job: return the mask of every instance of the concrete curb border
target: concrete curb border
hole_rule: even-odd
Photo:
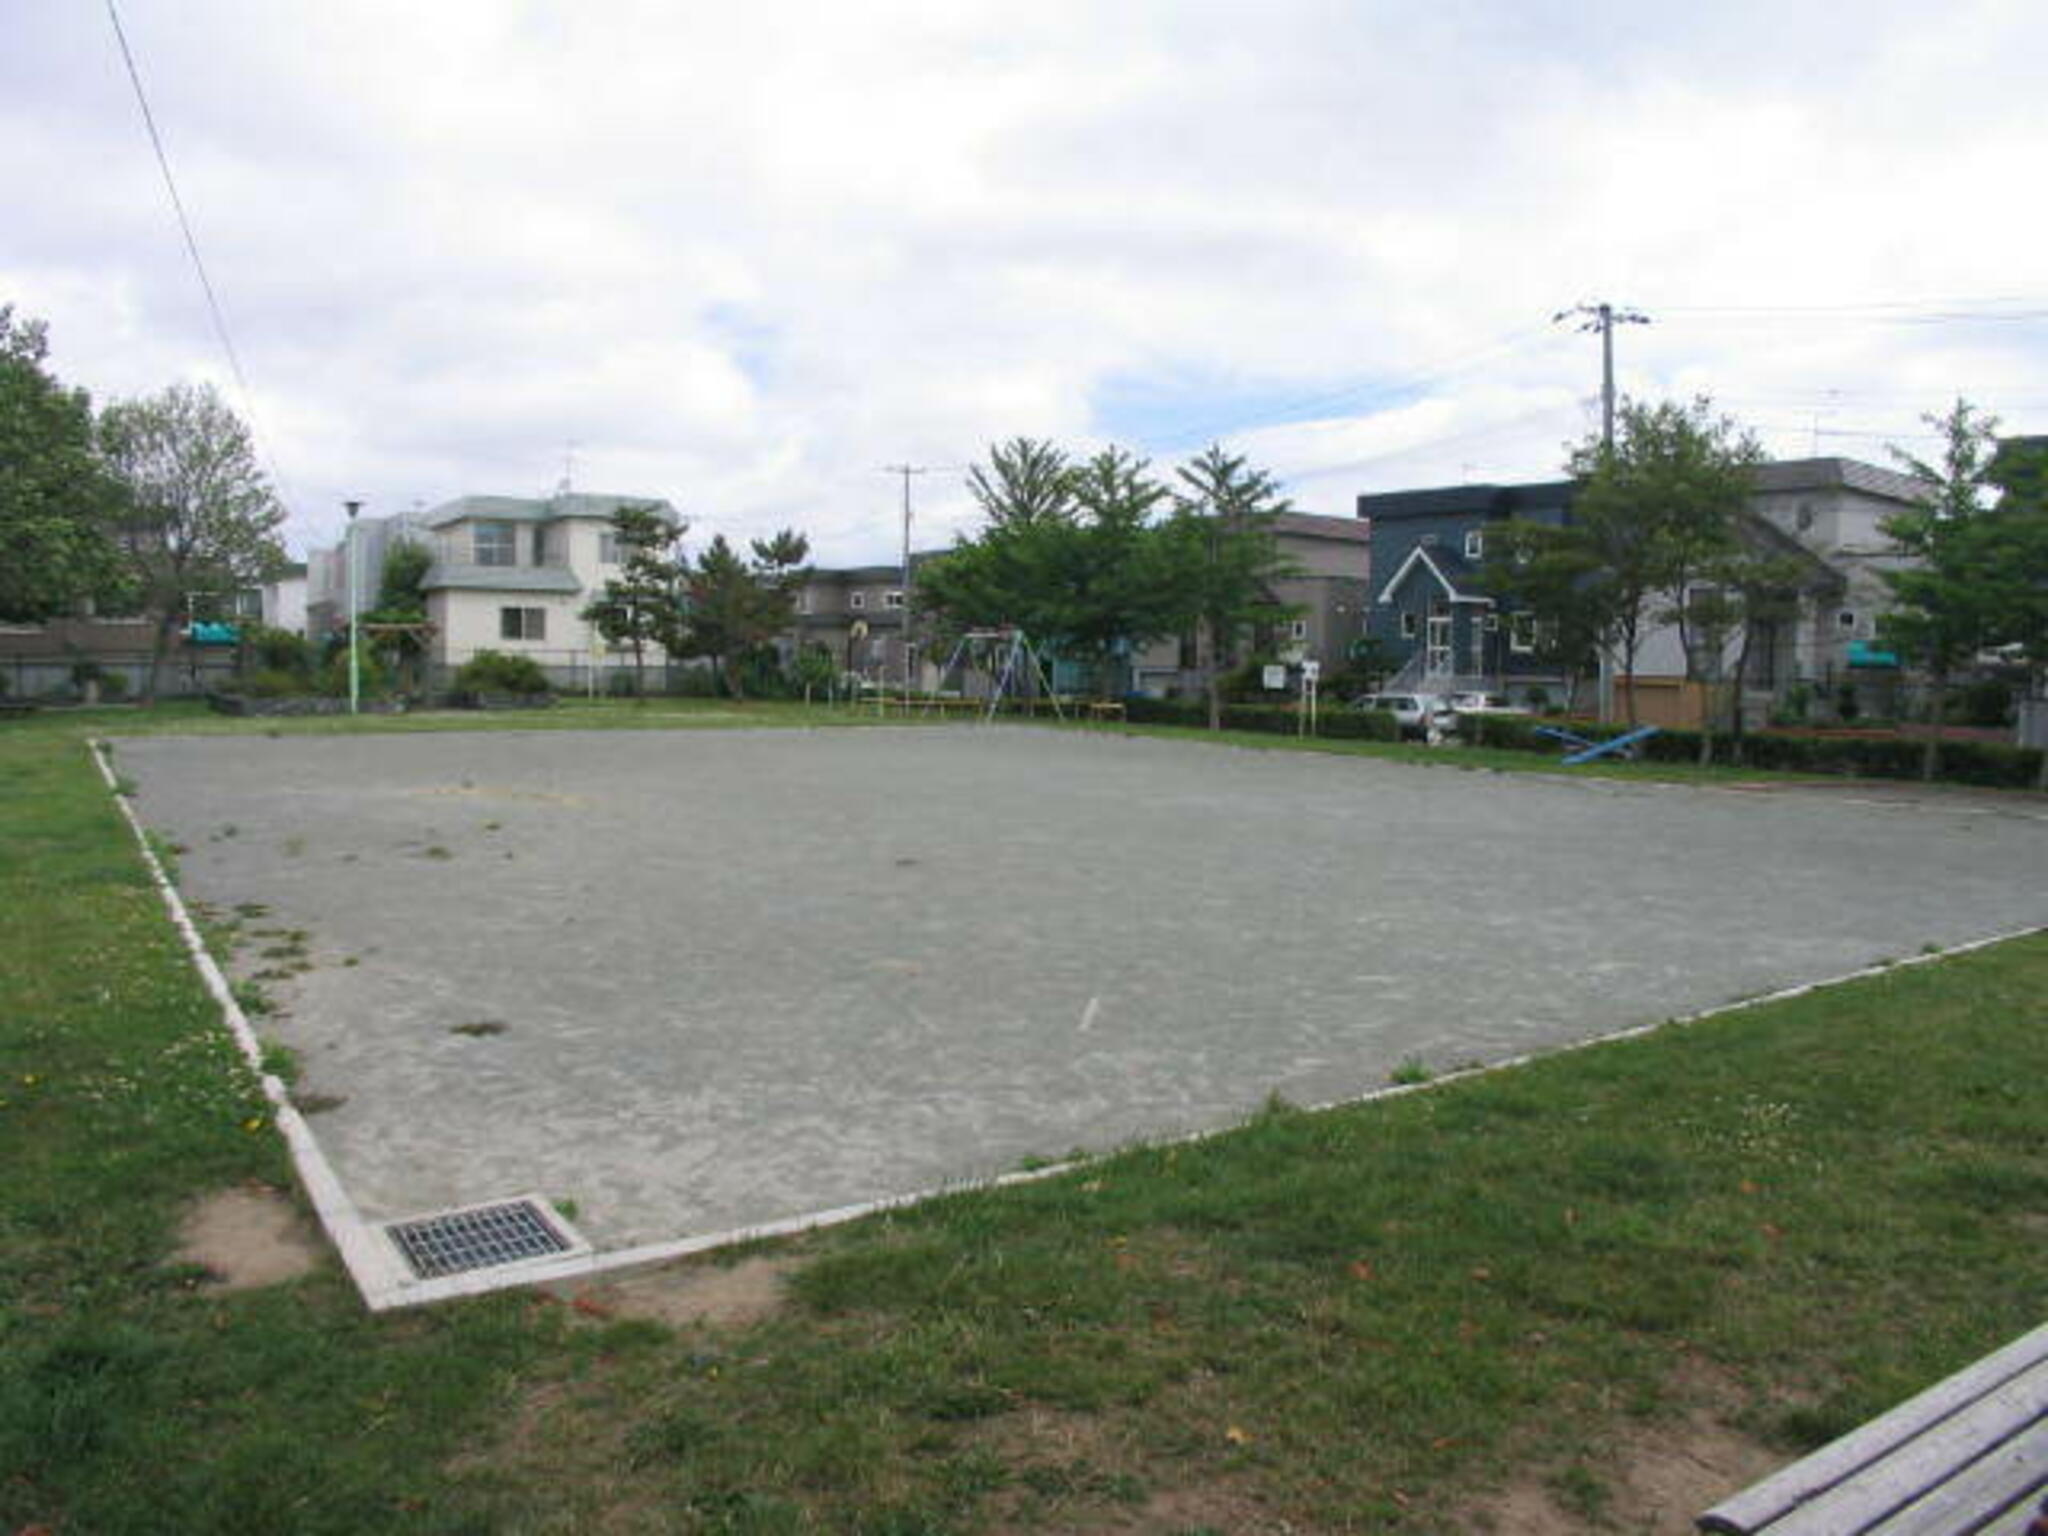
[[[369,1310],[378,1312],[519,1287],[582,1280],[613,1271],[641,1268],[755,1241],[787,1237],[952,1195],[1001,1189],[1050,1179],[1092,1164],[1086,1158],[874,1199],[748,1226],[603,1252],[590,1250],[511,1263],[430,1280],[414,1278],[379,1223],[368,1222],[353,1204],[281,1080],[262,1069],[262,1046],[171,881],[110,764],[105,741],[90,740],[90,753],[136,840],[146,867],[207,988],[270,1103],[307,1196]],[[1311,1114],[1401,1097],[1571,1053],[1701,1022],[2048,932],[2037,925],[1754,995],[1698,1012],[1635,1025],[1554,1047],[1436,1076],[1425,1082],[1384,1086],[1357,1095],[1299,1107]],[[1121,1147],[1189,1145],[1242,1128],[1235,1125],[1136,1141]]]

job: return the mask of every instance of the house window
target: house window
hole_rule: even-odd
[[[1853,610],[1841,610],[1837,616],[1838,627],[1845,632],[1853,632],[1857,625],[1857,616]]]
[[[864,591],[855,590],[851,593],[849,599],[849,607],[854,610],[863,610],[866,605],[866,595]]]
[[[1471,529],[1466,532],[1464,537],[1463,552],[1466,559],[1475,561],[1483,558],[1484,550],[1484,535],[1480,529]]]
[[[1401,614],[1400,632],[1403,639],[1414,639],[1418,633],[1418,616],[1412,610]]]
[[[904,595],[902,591],[893,589],[883,592],[883,608],[888,609],[901,609],[904,605]]]
[[[1299,642],[1304,642],[1308,639],[1309,633],[1308,621],[1304,618],[1298,618],[1291,621],[1290,626],[1290,639]]]
[[[546,609],[538,607],[501,607],[500,612],[500,635],[503,640],[541,641],[546,639]]]
[[[1509,647],[1512,653],[1529,654],[1535,650],[1537,637],[1536,624],[1533,614],[1517,613],[1509,617]]]
[[[797,592],[795,603],[795,612],[801,615],[810,615],[813,611],[813,602],[812,591],[808,586]]]
[[[545,565],[547,561],[547,528],[542,525],[537,525],[532,528],[531,545],[532,564],[537,567]]]
[[[480,566],[510,567],[517,564],[516,537],[516,525],[506,522],[478,522],[473,529],[473,562]]]
[[[601,565],[620,565],[624,563],[622,558],[619,537],[616,532],[606,531],[600,533],[598,558]]]

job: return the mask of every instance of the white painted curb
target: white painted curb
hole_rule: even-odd
[[[373,1308],[404,1279],[402,1261],[385,1238],[360,1216],[280,1079],[264,1070],[262,1046],[155,852],[108,760],[103,741],[89,742],[91,754],[136,839],[143,860],[201,978],[219,1008],[231,1034],[273,1108],[275,1122],[287,1141],[300,1182],[322,1225],[365,1300]]]

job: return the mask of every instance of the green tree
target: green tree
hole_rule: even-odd
[[[1534,659],[1558,669],[1566,681],[1566,708],[1575,707],[1582,676],[1597,667],[1602,642],[1619,627],[1620,592],[1592,542],[1565,528],[1515,519],[1487,530],[1487,559],[1480,582],[1500,603],[1505,623],[1523,628]]]
[[[1985,518],[1987,600],[1995,645],[2012,648],[2028,669],[2027,695],[2034,710],[2048,709],[2048,438],[2006,440],[1997,450],[1986,476],[1997,491],[1997,499]],[[2048,790],[2048,750],[2044,750],[2036,787]]]
[[[792,663],[791,680],[795,687],[800,688],[805,703],[811,703],[815,694],[829,694],[838,675],[838,666],[829,647],[815,642],[800,648]]]
[[[719,534],[686,572],[684,613],[677,653],[707,656],[721,673],[732,698],[745,698],[744,669],[748,656],[790,627],[797,595],[807,576],[808,539],[792,530],[784,530],[769,539],[751,541],[752,560],[743,557]]]
[[[1582,554],[1608,589],[1594,616],[1599,622],[1598,643],[1624,679],[1629,724],[1637,723],[1634,669],[1647,624],[1661,617],[1678,618],[1690,676],[1696,676],[1703,650],[1689,631],[1684,596],[1711,564],[1737,549],[1736,524],[1751,494],[1755,467],[1764,460],[1761,445],[1729,418],[1715,415],[1710,400],[1700,396],[1688,404],[1622,402],[1613,445],[1594,435],[1573,450],[1568,465],[1577,485],[1563,540],[1581,545]]]
[[[1078,567],[1072,467],[1064,452],[1051,443],[1021,437],[990,447],[988,463],[971,467],[967,483],[985,517],[981,530],[919,569],[913,600],[918,614],[934,621],[935,637],[942,641],[974,629],[1020,628],[1039,645],[1056,645],[1068,611],[1061,585]]]
[[[1073,504],[1072,468],[1066,454],[1051,442],[1021,437],[991,446],[988,466],[971,466],[967,478],[969,489],[994,527],[1027,526],[1047,521],[1064,521],[1071,516]]]
[[[47,329],[41,321],[14,318],[12,306],[0,305],[0,622],[36,622],[74,610],[85,600],[121,602],[126,596],[123,567],[110,532],[111,484],[95,448],[93,414],[87,393],[64,386],[47,370]]]
[[[1291,611],[1274,593],[1274,583],[1292,572],[1278,550],[1274,529],[1278,516],[1293,509],[1269,473],[1250,467],[1243,455],[1228,455],[1217,443],[1176,470],[1175,509],[1167,524],[1162,570],[1182,627],[1194,632],[1197,666],[1207,698],[1209,729],[1221,729],[1221,676],[1237,662],[1239,649],[1249,640],[1255,644]]]
[[[1020,465],[1035,465],[1040,492],[1057,461],[1063,477],[1060,496],[1040,495],[1035,513],[1019,513],[1016,502],[983,498],[986,526],[919,572],[918,611],[937,618],[941,631],[955,635],[976,628],[1018,627],[1045,650],[1091,669],[1097,688],[1107,696],[1119,692],[1130,651],[1181,628],[1189,609],[1168,533],[1158,519],[1172,495],[1151,473],[1149,462],[1113,445],[1076,466],[1051,446],[1020,441],[991,451],[997,458],[980,474],[984,485],[1008,484],[1024,478]]]
[[[400,538],[389,545],[384,553],[375,607],[358,617],[359,625],[380,627],[372,636],[372,649],[394,675],[401,689],[418,691],[427,648],[423,627],[427,614],[424,580],[435,559],[430,548],[416,539]]]
[[[153,396],[109,405],[100,418],[101,445],[120,489],[120,536],[139,596],[155,621],[155,638],[143,702],[154,701],[171,634],[200,595],[238,593],[267,579],[286,563],[278,531],[286,516],[260,467],[248,428],[211,386],[179,383]]]
[[[1100,693],[1109,698],[1128,688],[1128,659],[1133,652],[1181,627],[1186,606],[1174,589],[1170,542],[1157,518],[1171,502],[1171,491],[1151,474],[1149,461],[1110,445],[1076,468],[1069,478],[1076,516],[1061,590],[1066,604],[1055,630],[1062,653],[1092,663]]]
[[[1997,628],[1998,553],[1984,515],[1991,488],[1990,470],[1996,444],[1997,422],[1960,397],[1946,415],[1922,418],[1942,436],[1940,462],[1928,462],[1894,447],[1893,456],[1922,488],[1926,500],[1919,507],[1886,520],[1882,526],[1908,564],[1881,573],[1897,605],[1879,619],[1880,633],[1891,647],[1916,664],[1927,677],[1932,725],[1922,757],[1922,777],[1932,779],[1938,772],[1949,685],[1954,673],[1995,640]]]
[[[611,532],[621,555],[620,574],[608,580],[581,614],[609,644],[629,646],[633,655],[635,697],[645,700],[644,674],[646,646],[659,643],[672,652],[679,649],[682,618],[681,596],[685,569],[677,547],[686,527],[670,518],[653,503],[619,503],[611,518]]]
[[[1796,618],[1813,577],[1811,559],[1794,553],[1744,545],[1727,551],[1707,562],[1700,570],[1701,584],[1690,594],[1688,624],[1708,664],[1701,665],[1709,701],[1697,759],[1702,766],[1712,763],[1715,729],[1724,724],[1730,733],[1734,757],[1740,762],[1746,725],[1743,703],[1745,680],[1755,637],[1764,630]]]

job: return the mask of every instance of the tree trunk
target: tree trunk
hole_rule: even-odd
[[[1734,665],[1732,689],[1729,711],[1730,757],[1734,764],[1741,764],[1744,756],[1745,702],[1745,686],[1749,648],[1749,636],[1746,630]]]
[[[1947,679],[1947,671],[1943,669],[1933,673],[1930,679],[1931,729],[1924,743],[1921,766],[1921,780],[1931,783],[1939,774],[1941,739],[1945,724]]]
[[[175,612],[167,606],[158,617],[150,661],[140,702],[143,706],[153,706],[159,695],[161,670],[169,648],[170,636],[175,624]]]
[[[1219,732],[1222,727],[1222,705],[1220,693],[1219,662],[1220,647],[1214,620],[1203,620],[1198,639],[1198,658],[1201,662],[1208,710],[1208,729]]]
[[[1636,635],[1632,631],[1624,637],[1622,655],[1622,683],[1626,699],[1625,722],[1630,730],[1638,728],[1638,702],[1635,685],[1635,664],[1638,648]]]

